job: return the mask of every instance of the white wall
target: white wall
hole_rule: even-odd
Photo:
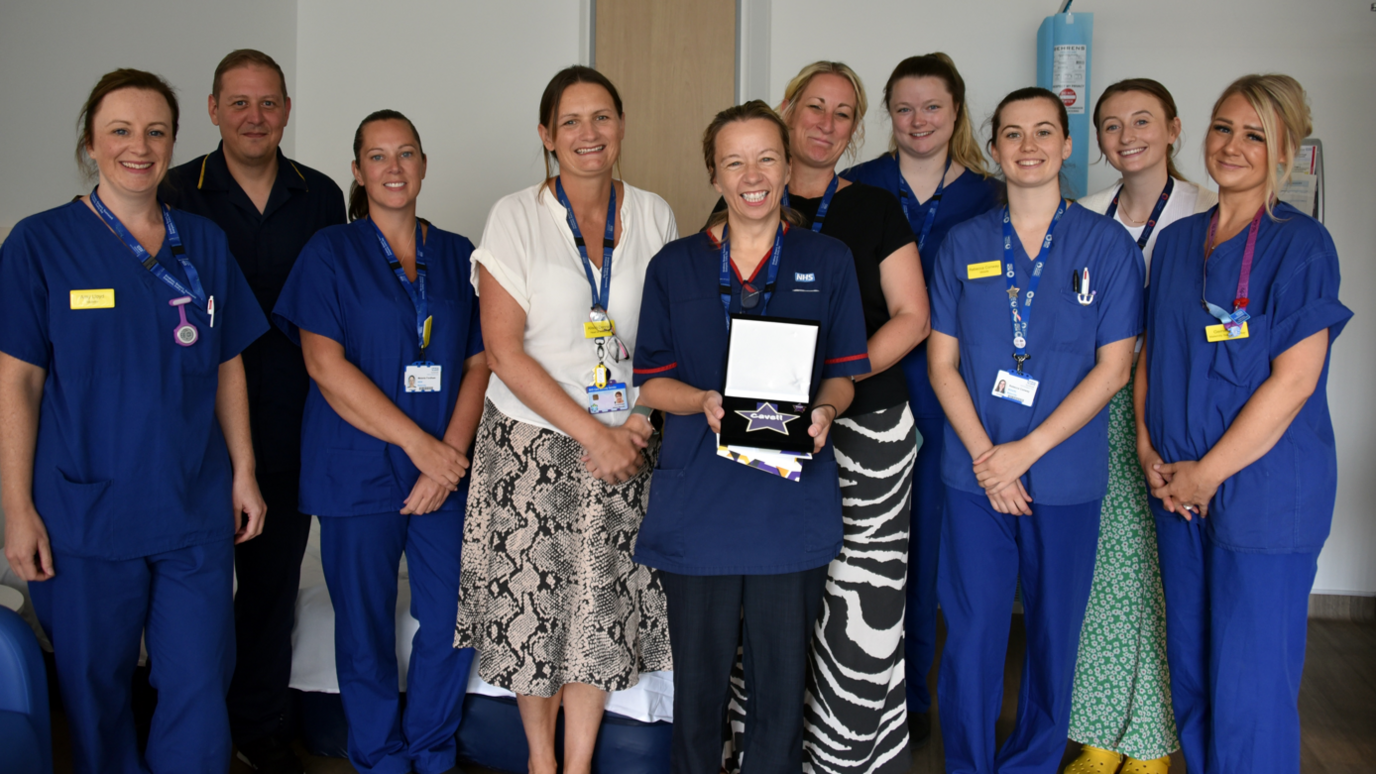
[[[232,4],[207,0],[121,0],[114,2],[63,0],[4,0],[0,9],[0,136],[6,139],[0,147],[0,239],[22,217],[62,204],[92,187],[77,172],[74,157],[77,113],[100,75],[122,66],[146,69],[164,76],[177,91],[181,109],[181,127],[174,160],[179,163],[214,149],[219,131],[210,123],[205,108],[216,64],[231,49],[253,47],[271,54],[286,72],[290,92],[295,85],[296,14],[294,4],[272,0],[238,0]],[[283,147],[290,154],[295,147],[293,126],[288,128]]]
[[[400,110],[416,124],[428,157],[428,170],[418,212],[441,227],[479,241],[488,211],[497,198],[540,181],[545,176],[537,131],[540,94],[555,72],[580,60],[580,3],[576,0],[524,0],[504,3],[448,2],[441,0],[298,0],[298,88],[315,109],[298,120],[297,159],[333,177],[347,192],[354,131],[367,114],[382,107]]]
[[[1339,491],[1333,531],[1320,560],[1315,593],[1376,594],[1376,475],[1376,410],[1365,387],[1376,380],[1376,334],[1366,321],[1376,315],[1376,220],[1371,214],[1376,208],[1376,147],[1367,136],[1376,119],[1371,83],[1376,82],[1376,15],[1369,2],[1294,3],[1277,0],[1217,1],[1163,0],[1150,4],[1079,0],[1073,10],[1094,13],[1095,27],[1092,92],[1095,99],[1106,85],[1125,77],[1144,76],[1160,79],[1175,95],[1185,128],[1180,157],[1182,172],[1196,181],[1206,180],[1200,146],[1213,100],[1233,78],[1251,72],[1285,72],[1299,79],[1307,88],[1314,114],[1314,136],[1322,138],[1327,154],[1327,223],[1341,256],[1344,275],[1342,299],[1357,315],[1333,348],[1329,396],[1334,415],[1339,461]],[[844,4],[826,0],[783,0],[772,3],[768,100],[777,102],[789,78],[804,64],[821,58],[845,61],[862,75],[872,102],[866,126],[869,138],[861,158],[876,156],[886,148],[890,125],[880,105],[883,85],[894,65],[905,56],[942,50],[953,56],[965,79],[973,116],[984,121],[1002,96],[1015,88],[1035,84],[1036,28],[1056,4],[982,0],[953,3],[914,3],[909,0],[860,0]],[[1091,166],[1090,190],[1105,187],[1118,177],[1105,162]]]

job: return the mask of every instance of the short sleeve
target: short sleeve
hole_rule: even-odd
[[[1141,252],[1124,229],[1114,224],[1112,229],[1104,229],[1101,264],[1107,274],[1098,293],[1098,321],[1095,344],[1096,348],[1139,335],[1143,330],[1144,307],[1145,261]]]
[[[639,387],[649,380],[658,377],[677,378],[677,362],[674,344],[670,301],[665,275],[672,257],[670,253],[675,247],[666,245],[651,261],[647,269],[641,301],[636,339],[636,347],[633,357],[633,385]]]
[[[929,290],[931,329],[958,339],[958,327],[957,309],[959,294],[959,283],[954,269],[955,255],[960,237],[957,233],[952,235],[943,241],[934,264],[933,276],[927,279]]]
[[[222,232],[215,228],[213,238],[218,244],[215,252],[224,269],[223,289],[216,301],[215,320],[225,327],[220,338],[220,363],[227,362],[235,357],[271,328],[261,308],[237,261],[230,252],[228,243]]]
[[[41,251],[34,249],[29,230],[21,223],[0,246],[0,350],[16,358],[45,369],[49,367],[51,355],[51,341],[49,337],[48,291],[38,258]]]
[[[843,260],[835,269],[836,280],[831,282],[830,315],[827,324],[822,379],[859,375],[871,371],[863,311],[853,258],[848,248],[844,249],[840,256]]]
[[[496,203],[489,214],[480,245],[472,254],[471,280],[475,294],[480,292],[478,286],[478,266],[482,266],[521,307],[525,313],[530,314],[530,292],[527,280],[530,252],[533,248],[523,236],[532,230],[522,228],[522,221],[527,217],[536,217],[535,213],[523,213],[518,202],[510,196]]]
[[[273,321],[295,344],[300,345],[300,329],[344,343],[344,328],[337,290],[332,241],[325,232],[318,232],[304,247],[284,286],[273,311]]]
[[[1312,246],[1312,253],[1286,277],[1279,278],[1273,290],[1269,313],[1272,317],[1269,357],[1273,359],[1310,336],[1328,328],[1330,345],[1340,333],[1354,313],[1338,300],[1340,276],[1337,254],[1330,236],[1324,230]]]
[[[880,243],[878,252],[881,262],[886,258],[905,246],[916,242],[916,238],[897,198],[887,191],[877,190],[876,200],[882,217]]]

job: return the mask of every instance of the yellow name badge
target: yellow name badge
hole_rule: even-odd
[[[585,338],[589,339],[604,338],[613,335],[614,331],[614,322],[609,319],[604,321],[588,322],[583,323]]]
[[[422,348],[428,348],[430,344],[433,318],[432,316],[428,316],[423,323],[422,340]]]
[[[1001,261],[996,260],[986,262],[967,265],[967,278],[971,280],[1001,275],[1003,266]]]
[[[70,290],[70,308],[74,310],[115,308],[115,289],[89,289],[87,290]]]
[[[1235,336],[1230,336],[1226,327],[1222,324],[1212,325],[1205,328],[1207,341],[1211,343],[1249,338],[1248,323],[1243,321],[1240,332]]]

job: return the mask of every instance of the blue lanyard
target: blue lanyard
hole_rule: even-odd
[[[415,264],[417,279],[415,285],[408,279],[400,261],[396,258],[385,237],[376,223],[369,218],[369,222],[373,227],[385,258],[399,280],[415,308],[418,339],[422,358],[429,343],[429,318],[427,292],[427,269],[423,255],[422,232],[419,218],[416,223],[415,252]]]
[[[811,230],[816,233],[820,233],[832,199],[839,186],[839,177],[834,174],[824,193],[816,214],[812,221]],[[783,207],[790,207],[790,202],[787,187],[785,187],[781,203]]]
[[[1018,289],[1014,284],[1016,271],[1014,253],[1014,236],[1009,209],[1005,205],[1002,222],[1005,274],[1013,330],[1014,356],[1018,373],[1022,374],[1023,362],[1030,357],[1026,351],[1026,338],[1030,312],[1046,261],[1052,246],[1054,229],[1066,210],[1066,201],[1062,199],[1049,225],[1031,274],[1025,294],[1025,301],[1020,313],[1018,301]]]
[[[162,212],[166,230],[166,237],[170,251],[178,259],[191,285],[190,290],[167,271],[132,235],[118,219],[102,202],[97,192],[99,186],[90,193],[90,201],[102,219],[119,237],[148,271],[171,287],[180,295],[193,297],[205,304],[207,299],[197,271],[188,259],[170,215],[170,211],[166,203],[162,204]]]
[[[918,234],[918,248],[920,253],[923,249],[926,239],[931,231],[944,190],[945,180],[950,168],[952,161],[949,152],[943,173],[936,190],[928,202],[928,207],[924,222],[920,229],[913,224],[911,212],[909,206],[909,199],[913,200],[916,208],[915,198],[910,187],[902,173],[900,164],[898,174],[900,201],[904,214],[914,232]]]
[[[556,177],[556,194],[561,205],[565,208],[567,221],[574,238],[592,293],[593,308],[604,312],[608,311],[612,262],[616,208],[616,194],[614,182],[611,187],[603,246],[603,260],[601,268],[601,288],[600,293],[595,279],[586,244],[578,225],[573,208],[563,189],[561,179]]]
[[[1173,191],[1174,185],[1174,179],[1168,176],[1167,182],[1159,199],[1153,209],[1137,241],[1139,249],[1145,251],[1145,247],[1156,226],[1157,222]],[[1122,187],[1115,194],[1105,214],[1108,218],[1113,218],[1117,210]]]
[[[719,278],[719,290],[725,316],[727,329],[730,330],[730,309],[732,293],[730,250],[727,229],[724,225],[721,243],[721,266]],[[776,231],[776,236],[768,269],[760,312],[760,316],[767,315],[767,307],[776,283],[781,255],[784,226],[781,221]]]

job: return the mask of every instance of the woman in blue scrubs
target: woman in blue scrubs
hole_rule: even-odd
[[[273,311],[276,323],[301,345],[312,382],[304,417],[300,511],[320,516],[322,562],[335,612],[335,654],[341,697],[349,726],[349,759],[360,772],[437,774],[455,767],[456,743],[472,650],[452,648],[453,603],[458,591],[469,449],[475,434],[488,374],[482,345],[477,301],[468,283],[472,242],[416,218],[416,203],[426,171],[426,160],[416,128],[400,113],[384,109],[365,118],[355,134],[350,223],[320,230],[304,248]],[[407,700],[404,714],[399,705],[395,621],[399,563],[403,552],[407,557],[412,614],[418,621],[406,677]]]
[[[1336,493],[1337,461],[1326,392],[1330,347],[1352,314],[1338,299],[1340,277],[1335,245],[1322,224],[1275,198],[1312,123],[1303,88],[1292,78],[1281,75],[1248,75],[1230,85],[1215,104],[1204,148],[1207,171],[1220,187],[1218,207],[1172,225],[1160,236],[1153,261],[1146,338],[1136,378],[1139,457],[1152,492],[1166,602],[1168,655],[1175,716],[1187,768],[1207,774],[1292,774],[1300,770],[1300,730],[1297,703],[1304,657],[1308,600],[1319,554],[1330,529]]]
[[[75,772],[227,772],[232,750],[225,701],[234,662],[232,603],[233,546],[260,533],[266,509],[255,481],[245,378],[239,353],[268,328],[221,230],[204,218],[170,210],[157,200],[157,188],[172,159],[179,107],[170,86],[152,73],[123,69],[104,75],[82,108],[78,159],[98,172],[98,185],[88,197],[22,220],[0,247],[0,454],[7,558],[17,574],[28,582],[35,611],[53,645],[60,687],[72,734]],[[145,752],[139,753],[131,707],[131,681],[143,638],[159,698]]]
[[[803,747],[803,699],[808,647],[819,611],[828,564],[839,552],[843,533],[837,463],[828,437],[833,421],[852,403],[854,376],[870,372],[865,326],[853,260],[844,243],[783,222],[781,209],[790,163],[788,128],[766,104],[758,100],[720,112],[704,133],[704,154],[713,185],[724,196],[728,209],[701,233],[668,243],[650,263],[641,306],[635,372],[641,403],[667,412],[663,445],[636,548],[635,561],[658,569],[666,592],[675,689],[671,771],[685,774],[719,770],[722,753],[721,729],[738,642],[742,644],[750,716],[740,754],[744,773],[801,771]],[[718,455],[729,312],[812,320],[821,324],[811,380],[814,391],[806,414],[815,452],[794,482]]]
[[[1003,184],[986,171],[984,156],[976,140],[966,98],[965,83],[949,56],[940,52],[907,58],[897,65],[884,86],[884,105],[893,126],[888,153],[841,172],[843,178],[881,188],[898,197],[915,238],[925,278],[931,278],[936,256],[951,227],[998,207],[1003,199]],[[940,471],[944,414],[928,377],[928,347],[924,340],[900,361],[920,442],[913,475],[904,641],[905,663],[907,667],[906,696],[911,743],[916,747],[929,740],[931,699],[926,679],[935,659],[937,612],[936,580],[944,491]]]
[[[1092,577],[1101,502],[1107,486],[1108,402],[1127,382],[1142,315],[1143,258],[1121,226],[1062,199],[1058,175],[1071,150],[1064,105],[1046,89],[1024,88],[1005,97],[992,116],[991,155],[1005,172],[1009,205],[956,226],[938,253],[932,284],[931,381],[948,418],[942,469],[947,495],[937,593],[949,629],[938,684],[948,773],[1055,772],[1064,749],[1077,644]],[[1020,581],[1028,643],[1014,733],[995,755],[994,726],[1000,710],[1011,603]]]

